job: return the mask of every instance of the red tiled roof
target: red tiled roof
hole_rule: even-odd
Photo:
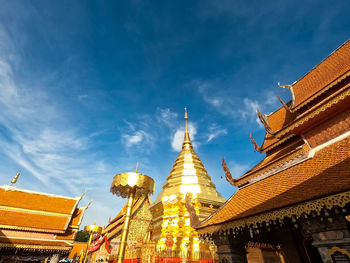
[[[33,245],[37,245],[44,246],[47,248],[50,246],[71,247],[74,246],[71,244],[70,246],[69,242],[67,242],[60,240],[49,240],[31,239],[11,238],[4,237],[0,237],[0,244],[6,244],[15,246],[16,245],[26,245],[28,246]]]
[[[225,205],[218,210],[218,212],[198,227],[200,228],[250,216],[267,211],[277,209],[286,206],[343,191],[350,189],[350,139],[349,137],[316,152],[314,157],[297,165],[252,184],[238,190]]]
[[[294,109],[301,105],[324,88],[329,84],[350,70],[350,40],[346,42],[331,54],[302,78],[298,82],[293,85],[294,94],[295,96],[295,102]]]
[[[277,132],[290,123],[295,119],[296,115],[297,114],[287,111],[283,106],[276,111],[267,116],[268,123],[271,128],[274,132]],[[275,137],[268,133],[267,133],[262,146],[262,150],[264,150],[281,139]]]
[[[0,224],[2,229],[15,229],[20,230],[41,232],[60,233],[65,233],[70,223],[76,227],[79,227],[84,212],[83,208],[78,209],[77,206],[80,200],[79,198],[73,198],[42,193],[27,191],[7,186],[0,186]]]
[[[333,83],[347,74],[350,74],[350,40],[349,40],[336,50],[318,65],[297,82],[293,86],[295,101],[294,110],[305,104],[311,99],[318,97]],[[297,112],[289,112],[283,106],[276,111],[267,116],[267,120],[269,125],[274,132],[280,131],[297,119]],[[261,149],[263,152],[271,146],[286,137],[278,138],[266,133]]]
[[[59,196],[52,195],[21,190],[16,188],[12,188],[7,189],[4,187],[0,187],[0,206],[14,207],[17,208],[37,210],[51,212],[66,214],[72,214],[75,207],[79,201],[79,198],[74,198]]]
[[[29,228],[33,230],[36,229],[39,231],[60,232],[64,232],[68,226],[68,224],[71,220],[71,216],[59,216],[55,215],[35,214],[27,212],[0,210],[0,225],[2,225],[2,228],[8,228],[15,227],[27,229]]]
[[[243,175],[234,181],[239,185],[240,185],[240,181],[244,181],[266,170],[269,170],[278,166],[287,161],[292,159],[297,156],[304,154],[311,148],[302,141],[303,140],[299,140],[279,151],[266,157],[261,161],[254,167]]]

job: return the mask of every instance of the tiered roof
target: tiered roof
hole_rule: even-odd
[[[290,109],[290,111],[282,107],[265,117],[274,134],[272,135],[267,132],[264,141],[261,147],[261,151],[268,153],[274,148],[294,136],[300,128],[304,125],[310,126],[310,115],[314,121],[318,120],[315,116],[329,109],[332,104],[340,102],[338,100],[346,100],[349,94],[342,94],[343,98],[338,98],[338,95],[349,89],[350,69],[350,40],[342,45],[307,74],[302,78],[290,87],[292,94],[292,101],[287,104]]]
[[[73,241],[81,223],[86,208],[77,208],[78,204],[82,197],[73,198],[23,190],[9,186],[0,186],[0,229],[2,233],[0,237],[0,247],[13,248],[20,248],[50,250],[58,250],[69,251],[73,245]]]
[[[328,209],[332,208],[332,205],[344,205],[350,202],[350,155],[349,151],[350,141],[350,113],[350,41],[348,41],[335,51],[290,88],[293,100],[268,116],[264,116],[273,133],[267,132],[263,143],[259,150],[266,153],[266,157],[254,167],[239,178],[233,181],[235,186],[239,187],[238,191],[214,214],[202,223],[198,228],[199,233],[208,233],[229,228],[253,225],[278,218],[283,219],[284,216],[301,215],[301,211],[321,210],[328,204]],[[328,134],[327,140],[319,140],[318,144],[312,145],[307,142],[306,135],[310,137],[324,132]]]
[[[297,165],[268,177],[246,187],[240,188],[219,211],[200,226],[201,229],[211,225],[216,230],[220,229],[219,223],[236,220],[301,202],[345,191],[350,191],[350,174],[349,170],[350,164],[350,154],[349,150],[350,144],[350,138],[346,138],[315,153],[315,156]]]

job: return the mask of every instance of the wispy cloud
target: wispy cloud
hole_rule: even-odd
[[[19,183],[19,187],[45,192],[74,196],[80,196],[85,189],[90,189],[81,205],[87,202],[87,200],[95,198],[94,191],[100,187],[100,182],[96,182],[95,178],[108,173],[110,167],[89,150],[92,144],[92,140],[97,134],[85,134],[77,127],[76,123],[71,121],[66,109],[51,102],[48,90],[48,84],[40,79],[35,81],[35,86],[28,85],[27,81],[22,80],[17,68],[17,64],[22,58],[11,49],[11,39],[0,25],[0,43],[7,43],[7,53],[0,52],[0,142],[1,154],[8,159],[0,161],[1,166],[13,166],[23,170]],[[55,79],[55,72],[50,76]],[[56,79],[58,85],[60,80]]]
[[[127,151],[135,149],[139,152],[148,153],[153,149],[155,140],[155,134],[151,134],[152,126],[153,122],[151,121],[151,117],[147,115],[141,115],[134,119],[138,120],[132,122],[124,120],[125,125],[120,129],[121,133],[121,141]]]
[[[199,81],[197,80],[190,83],[190,85],[194,85],[198,90],[204,101],[218,112],[224,116],[234,119],[238,120],[241,124],[243,120],[246,123],[258,123],[259,127],[263,127],[260,122],[256,113],[257,108],[261,109],[259,110],[270,109],[278,106],[277,99],[273,92],[269,91],[264,94],[259,99],[255,99],[246,97],[241,97],[235,96],[231,94],[230,89],[222,87],[218,88],[216,83],[207,81]]]
[[[213,140],[213,139],[223,135],[226,135],[228,133],[227,129],[221,127],[216,124],[213,124],[209,126],[209,133],[207,135],[207,142],[209,142]]]
[[[163,109],[161,108],[157,108],[156,113],[156,118],[158,122],[159,123],[164,125],[168,128],[171,129],[177,126],[177,122],[178,114],[172,111],[168,108]]]
[[[125,148],[136,147],[140,147],[142,146],[144,150],[148,149],[143,147],[151,146],[153,145],[153,141],[154,141],[153,137],[148,133],[146,131],[140,130],[136,130],[138,131],[135,131],[130,134],[122,134],[121,137],[123,144],[127,147]]]

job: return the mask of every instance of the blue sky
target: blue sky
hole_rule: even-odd
[[[350,6],[349,1],[250,1],[109,1],[0,1],[0,185],[8,184],[18,170],[23,170],[16,187],[77,197],[86,190],[82,205],[94,200],[85,217],[84,223],[107,224],[109,216],[115,216],[126,201],[111,194],[109,188],[114,174],[135,169],[135,164],[139,162],[139,171],[156,179],[156,196],[169,173],[183,139],[184,107],[188,106],[191,137],[195,145],[195,149],[222,195],[227,198],[235,191],[222,177],[221,159],[223,154],[236,178],[259,161],[264,156],[255,152],[249,138],[250,131],[258,143],[262,143],[264,131],[257,121],[256,108],[267,114],[280,107],[276,94],[288,101],[291,94],[277,86],[277,82],[290,84],[299,79],[349,38],[350,19],[348,13]]]

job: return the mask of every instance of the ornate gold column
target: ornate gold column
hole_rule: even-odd
[[[146,175],[141,174],[136,172],[123,173],[115,175],[110,189],[112,193],[124,198],[128,197],[127,209],[121,237],[121,241],[119,249],[117,263],[123,263],[125,253],[125,249],[126,245],[130,222],[131,213],[134,200],[140,196],[147,195],[154,192],[154,180]]]

